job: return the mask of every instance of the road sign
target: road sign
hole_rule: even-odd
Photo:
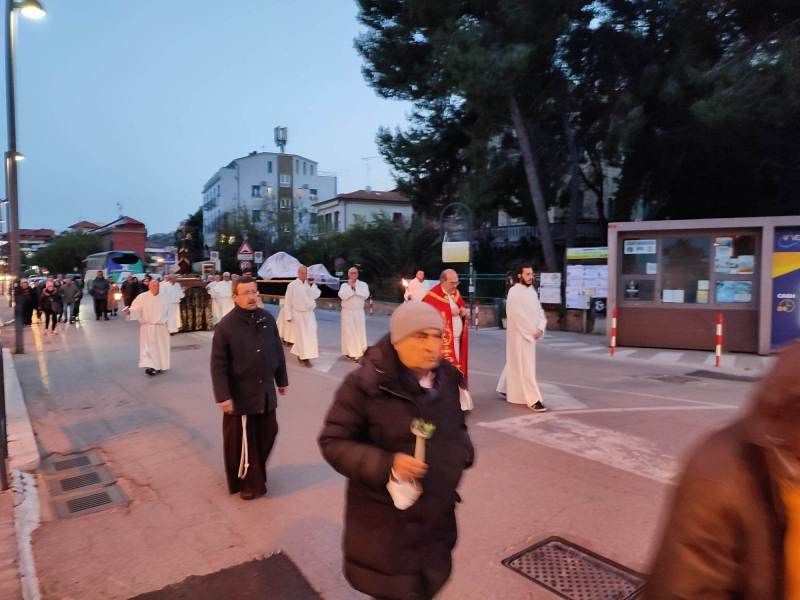
[[[264,262],[263,254],[264,253],[260,251],[256,251],[254,254],[254,261],[256,264],[260,264]]]
[[[210,251],[209,254],[209,260],[215,262],[219,260],[219,251]]]
[[[240,271],[244,272],[249,270],[252,268],[252,264],[250,261],[244,260],[245,261],[240,261]]]
[[[242,261],[252,261],[254,258],[254,253],[252,249],[247,240],[244,240],[239,248],[237,252],[237,260]]]

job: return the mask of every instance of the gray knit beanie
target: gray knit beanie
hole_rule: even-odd
[[[408,336],[425,329],[434,329],[443,330],[443,321],[441,315],[429,304],[418,301],[410,301],[401,305],[392,313],[389,326],[391,343],[395,344]]]

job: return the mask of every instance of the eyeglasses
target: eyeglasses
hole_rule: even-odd
[[[237,292],[236,295],[245,296],[254,295],[258,295],[258,291],[256,290],[248,290],[250,291],[245,291]]]

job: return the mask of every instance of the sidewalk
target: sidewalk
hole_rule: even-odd
[[[729,353],[723,352],[720,368],[715,367],[715,358],[713,348],[707,352],[691,350],[673,350],[653,348],[618,347],[615,356],[611,358],[607,337],[603,335],[558,331],[548,331],[545,337],[540,343],[544,351],[555,350],[609,361],[658,364],[686,367],[697,371],[710,372],[722,375],[750,377],[759,377],[770,368],[775,359],[775,356],[760,356],[755,354]],[[505,336],[506,332],[497,328],[486,328],[474,333],[470,332],[470,336]]]
[[[11,489],[0,493],[0,598],[11,600],[23,599],[21,568],[17,527],[19,519],[18,508],[25,500],[24,486],[13,485],[17,477],[13,474],[25,470],[36,470],[39,457],[29,417],[9,346],[14,344],[13,311],[8,305],[6,296],[0,296],[0,321],[10,323],[0,328],[0,338],[2,342],[3,365],[7,418],[9,460],[8,467]],[[29,593],[36,588],[35,582],[28,582],[28,597],[34,597]],[[26,330],[26,344],[31,342],[30,332]]]

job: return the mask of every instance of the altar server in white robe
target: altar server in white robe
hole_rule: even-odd
[[[279,336],[285,344],[294,344],[294,337],[292,323],[286,321],[286,297],[279,299],[279,311],[277,319],[276,319]]]
[[[139,367],[144,368],[147,375],[153,376],[170,368],[170,338],[168,328],[169,308],[170,304],[169,298],[160,291],[160,284],[154,280],[150,282],[148,291],[137,295],[130,307],[131,320],[138,320],[140,324],[139,351]]]
[[[294,338],[294,344],[291,351],[304,366],[311,367],[310,359],[318,358],[317,320],[314,313],[316,306],[316,299],[322,294],[315,282],[309,279],[307,267],[301,265],[298,269],[298,277],[287,286],[285,306],[284,305],[286,322],[290,324]]]
[[[232,294],[232,280],[229,272],[225,272],[220,280],[218,275],[214,277],[217,279],[208,285],[207,289],[212,299],[212,316],[215,325],[229,312],[233,309],[234,305]]]
[[[370,293],[368,286],[365,282],[359,280],[359,270],[355,267],[351,267],[348,271],[348,281],[341,285],[338,294],[341,301],[341,343],[342,353],[351,360],[358,361],[362,356],[367,348],[367,342],[364,307]]]
[[[533,285],[534,273],[531,265],[523,265],[517,272],[516,278],[517,282],[509,291],[506,304],[507,324],[506,364],[497,387],[498,392],[506,394],[506,400],[511,403],[527,405],[534,412],[543,412],[547,410],[536,380],[536,343],[544,337],[547,320]]]
[[[168,328],[170,334],[177,333],[181,326],[180,303],[184,296],[184,290],[178,281],[176,275],[172,274],[167,276],[166,281],[162,281],[160,294],[163,294],[165,299],[169,305]]]

